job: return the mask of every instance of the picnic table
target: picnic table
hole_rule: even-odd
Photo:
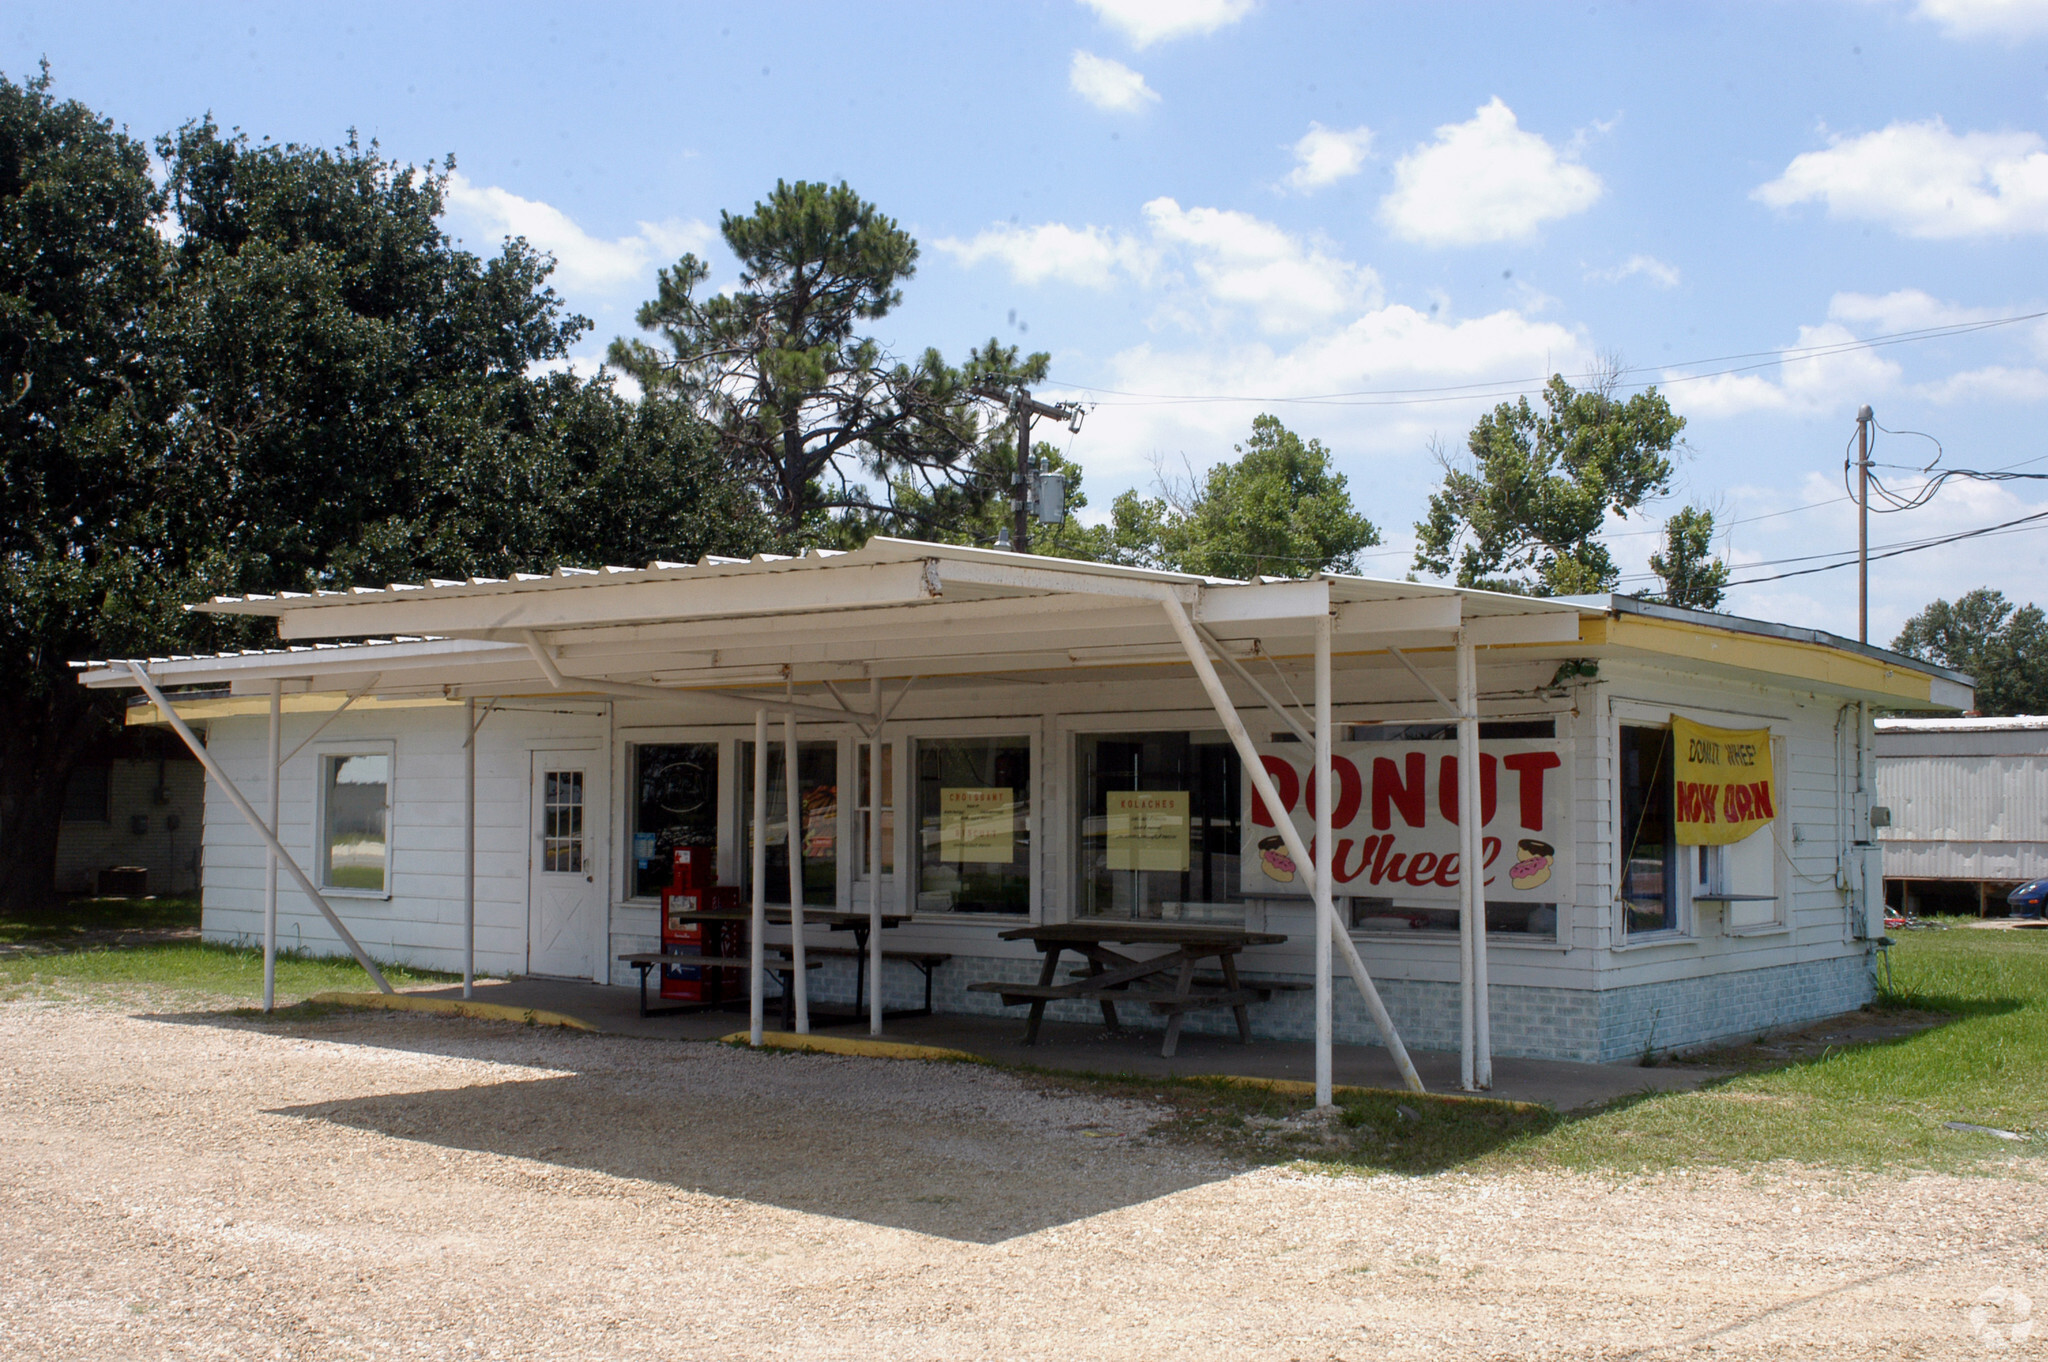
[[[1047,1002],[1065,999],[1097,1000],[1110,1030],[1121,1030],[1116,1003],[1144,1003],[1169,1016],[1161,1056],[1173,1057],[1186,1012],[1226,1008],[1234,1012],[1241,1042],[1250,1042],[1248,1004],[1270,998],[1272,985],[1244,985],[1237,976],[1236,955],[1249,946],[1284,943],[1286,936],[1218,925],[1124,921],[1086,921],[1009,930],[999,934],[1002,939],[1031,941],[1044,956],[1036,986],[997,981],[971,984],[970,990],[1000,994],[1005,1006],[1030,1005],[1024,1044],[1036,1045]],[[1070,983],[1056,983],[1061,955],[1070,950],[1086,961],[1086,972]],[[1199,965],[1211,959],[1220,964],[1221,981],[1196,978]],[[1111,947],[1167,946],[1166,952],[1139,958]],[[1173,975],[1172,987],[1160,987],[1163,976]]]

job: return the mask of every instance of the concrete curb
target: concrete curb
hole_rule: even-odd
[[[599,1028],[583,1020],[557,1012],[453,999],[418,997],[401,993],[388,995],[376,992],[325,992],[311,996],[307,1002],[371,1009],[415,1012],[541,1026],[552,1026],[596,1033]]]
[[[1530,1111],[1550,1111],[1546,1104],[1474,1094],[1440,1093],[1416,1093],[1402,1089],[1341,1085],[1333,1085],[1333,1096],[1373,1096],[1415,1100],[1481,1104]],[[1307,1081],[1218,1074],[1188,1076],[1187,1081],[1220,1083],[1233,1086],[1259,1088],[1286,1095],[1314,1098],[1314,1083]]]
[[[763,1034],[762,1047],[824,1054],[906,1060],[967,1062],[978,1064],[991,1063],[985,1057],[961,1050],[905,1043],[770,1031]],[[724,1043],[750,1047],[751,1033],[742,1030],[719,1038]]]

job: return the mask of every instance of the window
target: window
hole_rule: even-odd
[[[320,761],[321,842],[319,864],[324,887],[370,893],[387,892],[389,880],[388,848],[391,757],[390,752],[324,753]]]
[[[718,841],[719,748],[715,742],[636,744],[632,749],[632,893],[638,897],[655,897],[670,882],[672,851],[677,847],[715,849]]]
[[[1619,730],[1617,779],[1620,789],[1621,898],[1625,908],[1625,930],[1630,935],[1678,930],[1680,925],[1678,890],[1679,877],[1698,874],[1697,864],[1688,867],[1676,842],[1673,812],[1673,736],[1668,726],[1654,727],[1623,724]]]
[[[1241,764],[1227,737],[1220,732],[1085,735],[1078,740],[1080,885],[1080,915],[1086,917],[1242,922],[1245,906],[1239,883]]]
[[[543,807],[543,869],[550,872],[579,873],[584,870],[584,773],[579,770],[550,771],[544,774]]]
[[[110,818],[110,768],[106,765],[81,765],[73,769],[66,786],[61,817],[64,822],[107,822]]]
[[[1387,725],[1352,725],[1349,729],[1349,742],[1456,740],[1458,727],[1455,722]],[[1482,740],[1530,739],[1551,739],[1555,737],[1555,720],[1554,719],[1480,721],[1479,735]]]
[[[857,826],[858,844],[855,854],[856,875],[863,877],[871,873],[869,863],[870,832],[874,815],[874,800],[871,785],[870,744],[856,744],[857,786],[859,793]],[[895,838],[893,796],[895,783],[893,766],[894,744],[882,744],[881,749],[882,788],[881,795],[881,840],[882,874],[894,873]]]
[[[804,904],[830,907],[836,905],[838,820],[837,741],[798,742],[799,810]],[[769,743],[764,901],[785,906],[789,901],[789,846],[787,804],[786,747],[780,742]],[[742,899],[751,902],[754,743],[740,742],[738,803],[740,829]]]
[[[993,738],[970,737],[920,740],[916,745],[918,868],[917,911],[1025,914],[1030,910],[1030,743],[1027,737]]]

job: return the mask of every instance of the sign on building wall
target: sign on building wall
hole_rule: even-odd
[[[1739,842],[1775,818],[1776,802],[1769,730],[1727,730],[1698,724],[1672,716],[1674,763],[1674,820],[1677,842],[1682,845],[1723,845]]]
[[[1014,858],[1014,792],[1008,788],[943,787],[940,791],[940,860],[966,864],[1010,864]]]
[[[1333,749],[1335,852],[1331,863],[1337,895],[1456,902],[1462,875],[1458,828],[1460,767],[1455,740],[1340,744]],[[1487,900],[1552,903],[1575,897],[1572,783],[1564,741],[1504,739],[1482,741],[1479,777],[1483,834],[1483,884]],[[1251,814],[1244,827],[1241,867],[1242,892],[1255,897],[1313,893],[1313,870],[1292,863],[1273,818],[1246,780],[1243,799]],[[1314,852],[1316,831],[1309,749],[1299,744],[1275,744],[1259,748],[1287,816]]]
[[[1189,798],[1188,791],[1111,791],[1106,793],[1106,853],[1108,870],[1185,872],[1190,865]]]

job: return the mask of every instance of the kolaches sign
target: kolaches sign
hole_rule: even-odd
[[[1337,895],[1456,902],[1463,870],[1458,844],[1460,765],[1455,741],[1338,744],[1332,754],[1335,848],[1331,866]],[[1491,901],[1558,902],[1573,898],[1572,784],[1563,741],[1505,739],[1482,742],[1479,769],[1486,897]],[[1292,864],[1270,813],[1246,780],[1242,797],[1251,813],[1245,827],[1241,858],[1241,891],[1253,896],[1310,895],[1314,871]],[[1312,854],[1318,854],[1309,749],[1293,744],[1270,744],[1259,751],[1280,799]]]

